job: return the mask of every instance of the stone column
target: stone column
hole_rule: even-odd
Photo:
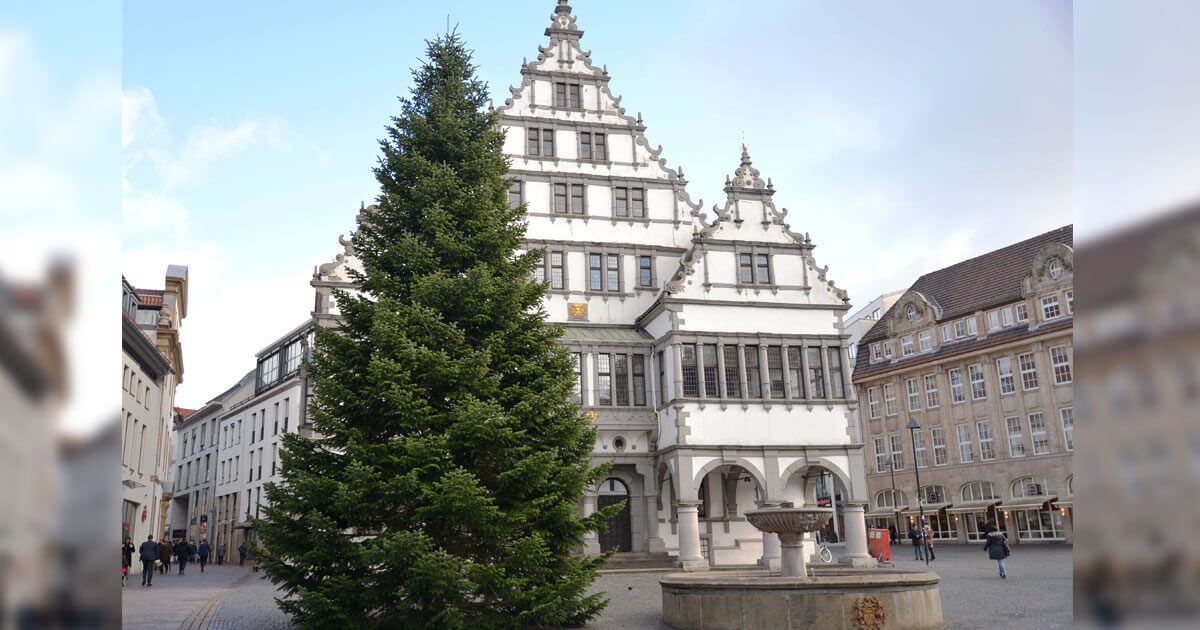
[[[768,361],[767,345],[761,342],[758,347],[759,359],[759,377],[762,396],[763,399],[771,399],[772,397],[769,366]]]
[[[593,529],[584,534],[584,542],[583,553],[586,555],[600,555],[601,551],[597,534]],[[582,512],[584,517],[590,516],[596,512],[597,506],[597,498],[595,495],[585,494],[583,498]]]
[[[728,397],[725,375],[726,373],[724,343],[717,343],[717,356],[719,395],[723,402]]]
[[[846,555],[841,559],[841,563],[856,566],[872,566],[875,562],[868,552],[865,517],[866,504],[847,501],[843,507],[843,513],[845,524],[845,531]]]
[[[655,495],[647,495],[645,498],[646,522],[647,552],[652,553],[665,553],[665,544],[659,533],[659,512],[657,504],[659,498]]]
[[[784,533],[779,536],[781,547],[781,559],[780,566],[781,576],[788,577],[807,577],[807,563],[803,551],[803,535],[799,533]]]
[[[770,532],[762,531],[762,537],[763,551],[762,555],[757,562],[758,566],[774,571],[781,569],[781,543],[778,535]],[[758,503],[758,508],[763,509],[780,507],[782,502],[775,501]]]
[[[677,524],[679,545],[679,555],[676,561],[676,567],[684,571],[706,571],[710,568],[708,562],[702,557],[699,533],[698,508],[698,501],[676,501]]]

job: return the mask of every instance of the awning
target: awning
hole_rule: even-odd
[[[935,513],[943,509],[949,508],[952,504],[948,502],[943,502],[939,503],[933,503],[925,504],[923,507],[925,513]],[[911,507],[902,511],[902,513],[907,516],[917,516],[921,513],[918,507]]]
[[[1056,500],[1057,496],[1052,496],[1040,495],[1042,496],[1026,497],[1006,501],[1000,505],[1000,508],[1006,510],[1022,510],[1039,508],[1047,502]]]
[[[876,508],[869,511],[864,515],[867,517],[884,517],[893,518],[897,511],[891,507],[885,507],[883,508]]]
[[[987,499],[981,500],[966,501],[957,503],[952,507],[948,509],[948,513],[955,513],[984,512],[989,508],[999,503],[999,499]]]
[[[1060,508],[1067,507],[1073,507],[1073,496],[1064,499],[1060,499],[1055,501],[1055,505]]]

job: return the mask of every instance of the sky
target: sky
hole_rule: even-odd
[[[572,4],[595,63],[606,65],[629,112],[640,112],[669,165],[685,167],[692,197],[712,209],[745,141],[763,174],[772,178],[793,229],[811,233],[819,262],[859,306],[883,292],[907,287],[918,275],[1070,222],[1074,209],[1083,236],[1115,227],[1195,193],[1196,129],[1194,120],[1196,25],[1200,4],[1183,0],[1066,2],[1057,0],[867,2],[575,0]],[[519,64],[542,44],[554,1],[164,3],[79,2],[72,11],[29,2],[4,9],[0,26],[0,271],[35,276],[48,255],[66,252],[78,259],[87,312],[72,332],[77,388],[70,423],[117,412],[116,386],[90,376],[89,368],[116,363],[116,276],[122,272],[139,287],[161,288],[167,263],[190,266],[190,315],[183,326],[185,373],[178,404],[197,408],[253,367],[254,353],[308,317],[312,305],[311,272],[338,252],[337,236],[350,232],[360,202],[370,203],[378,190],[371,173],[387,118],[396,112],[427,39],[454,25],[465,38],[498,103],[518,79]]]

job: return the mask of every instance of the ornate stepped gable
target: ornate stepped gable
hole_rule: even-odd
[[[536,59],[521,63],[521,84],[509,88],[511,95],[496,112],[508,136],[503,150],[511,158],[511,175],[520,182],[521,201],[527,204],[529,219],[527,242],[533,248],[567,243],[596,249],[620,245],[655,251],[665,266],[654,274],[657,290],[638,299],[638,313],[660,298],[678,296],[693,285],[693,297],[706,297],[723,283],[713,281],[703,261],[717,244],[764,246],[799,254],[802,282],[769,288],[790,301],[840,306],[848,303],[847,293],[826,278],[827,267],[818,267],[812,252],[815,246],[808,235],[792,231],[786,220],[787,209],[777,209],[772,199],[776,191],[769,177],[765,182],[743,143],[740,165],[725,182],[726,203],[712,206],[716,218],[710,222],[701,210],[704,201],[692,201],[682,167],[669,168],[661,146],[651,146],[641,114],[631,117],[611,90],[608,69],[593,65],[590,52],[580,48],[582,32],[567,0],[558,0],[545,34],[549,45],[539,47]],[[347,268],[359,268],[348,238],[338,237],[344,251],[315,270],[313,284],[318,293],[317,316],[330,312],[321,304],[330,287],[350,287]],[[617,191],[637,188],[643,196],[643,217],[628,209],[619,214]],[[584,134],[603,134],[603,153],[594,143],[584,149]],[[583,187],[583,209],[575,210],[572,183]],[[566,211],[556,211],[556,184],[564,192]],[[366,220],[374,205],[360,208],[356,222]],[[582,291],[581,279],[573,279],[572,294]],[[694,281],[698,266],[704,273],[700,283]],[[637,317],[621,317],[631,325]]]

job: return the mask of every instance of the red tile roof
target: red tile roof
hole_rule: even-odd
[[[195,409],[190,409],[186,408],[176,407],[175,409],[178,414],[183,418],[187,418],[198,410]]]

